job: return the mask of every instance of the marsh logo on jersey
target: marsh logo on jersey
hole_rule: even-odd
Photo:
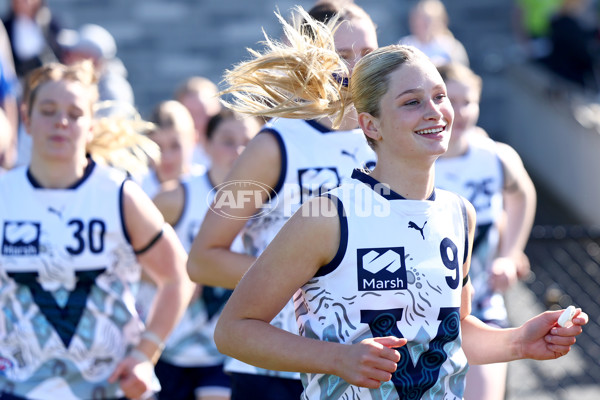
[[[301,169],[298,170],[298,180],[301,191],[301,204],[304,204],[308,199],[326,192],[340,185],[341,181],[338,173],[336,167],[317,167],[319,168]]]
[[[11,256],[26,256],[39,255],[40,222],[19,221],[5,221],[3,229],[2,255]]]
[[[396,247],[394,248],[357,249],[357,263],[358,291],[385,290],[399,290],[406,289],[407,285],[407,273],[405,263],[404,247]]]

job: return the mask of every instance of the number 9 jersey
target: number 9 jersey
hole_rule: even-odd
[[[140,269],[125,231],[122,213],[122,191],[125,175],[119,171],[95,164],[90,158],[84,175],[75,185],[66,189],[46,189],[41,187],[23,166],[0,176],[0,227],[1,231],[0,286],[0,390],[22,397],[46,399],[99,398],[118,398],[123,396],[118,384],[108,384],[107,379],[130,346],[138,341],[143,325],[136,312],[131,286],[140,279]]]
[[[436,189],[428,200],[407,200],[361,171],[354,171],[352,183],[344,184],[326,194],[337,207],[341,230],[340,246],[334,259],[324,267],[295,294],[295,308],[301,335],[325,341],[352,344],[368,338],[390,336],[408,338],[408,344],[397,349],[402,356],[390,382],[383,382],[379,389],[370,389],[353,386],[333,375],[303,374],[304,399],[431,399],[462,398],[467,359],[461,348],[460,319],[461,294],[463,285],[463,266],[467,249],[468,227],[463,199],[453,193]]]

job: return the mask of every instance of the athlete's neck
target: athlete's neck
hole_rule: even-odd
[[[409,165],[399,166],[398,163],[391,163],[381,162],[378,160],[377,164],[371,174],[372,177],[381,183],[389,185],[392,190],[406,199],[417,200],[424,200],[430,197],[434,189],[435,171],[433,163],[429,166],[425,168],[416,168]]]
[[[60,189],[69,188],[82,178],[89,161],[86,157],[73,159],[68,161],[60,160],[44,160],[40,157],[33,156],[29,166],[29,172],[42,187],[52,189]]]

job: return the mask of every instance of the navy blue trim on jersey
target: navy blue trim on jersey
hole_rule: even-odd
[[[313,128],[321,133],[327,133],[336,132],[336,131],[321,124],[315,120],[305,120],[305,122],[311,126]]]
[[[128,233],[125,221],[124,200],[124,187],[125,183],[129,180],[129,178],[125,178],[121,184],[119,191],[119,206],[120,220],[123,233],[125,239],[131,246],[131,239]]]
[[[96,165],[96,164],[91,157],[87,156],[88,163],[84,170],[83,176],[80,178],[73,184],[65,189],[69,190],[73,190],[78,188],[92,173]],[[28,168],[26,174],[29,181],[34,188],[39,189],[45,189],[30,172],[30,168]]]
[[[315,276],[323,276],[328,274],[335,270],[339,266],[345,255],[348,244],[348,221],[344,210],[342,201],[337,197],[329,193],[326,193],[322,195],[328,198],[336,203],[340,225],[340,241],[338,249],[333,259],[328,263],[320,267]]]
[[[279,132],[274,129],[270,128],[265,128],[258,133],[267,133],[272,134],[277,141],[280,151],[281,163],[281,167],[279,177],[277,182],[270,197],[271,198],[275,197],[283,187],[285,180],[287,172],[287,154],[285,144]]]
[[[465,203],[466,199],[462,198],[464,197],[459,196],[460,200],[461,210],[463,218],[465,233],[465,248],[463,264],[467,261],[468,252],[469,236],[468,216]]]
[[[351,177],[365,184],[387,200],[405,200],[407,199],[396,192],[390,189],[389,186],[382,185],[379,181],[369,175],[358,169],[354,169],[352,173]],[[435,201],[435,188],[431,195],[425,200]],[[385,193],[382,193],[381,188],[386,187]]]
[[[183,191],[183,203],[180,214],[179,215],[176,220],[171,226],[176,227],[181,221],[186,212],[186,211],[189,206],[189,179],[187,182],[181,181],[180,180],[180,185]]]

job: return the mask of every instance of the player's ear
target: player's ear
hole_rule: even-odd
[[[370,139],[375,142],[380,141],[382,138],[380,131],[380,123],[379,119],[370,114],[371,113],[363,112],[358,115],[358,122],[365,135]]]

